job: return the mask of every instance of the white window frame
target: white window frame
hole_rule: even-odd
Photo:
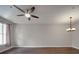
[[[2,25],[2,33],[1,32],[0,34],[2,34],[2,45],[1,43],[0,46],[3,46],[7,44],[7,41],[5,44],[4,41],[4,25],[8,25],[4,23],[2,23],[0,22]],[[5,34],[6,35],[6,32]],[[6,42],[6,39],[5,40]],[[6,36],[5,36],[5,37],[6,37]]]

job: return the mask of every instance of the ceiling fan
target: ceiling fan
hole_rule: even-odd
[[[40,17],[30,14],[33,13],[35,11],[35,7],[34,6],[29,9],[28,8],[26,12],[17,6],[16,5],[12,5],[23,13],[24,14],[20,14],[16,16],[26,16],[29,21],[30,21],[32,16],[34,18],[38,18]]]

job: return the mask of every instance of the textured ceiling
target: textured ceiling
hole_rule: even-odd
[[[79,6],[74,5],[76,6],[70,5],[72,6],[64,5],[35,5],[36,8],[33,14],[39,16],[39,19],[31,18],[31,21],[28,21],[28,20],[25,16],[19,17],[15,15],[22,14],[22,12],[21,12],[14,7],[10,8],[10,5],[0,5],[0,16],[1,16],[15,23],[26,24],[64,24],[69,22],[69,16],[72,16],[73,18],[73,22],[74,22],[78,21],[79,17]],[[26,9],[33,7],[30,5],[19,5],[17,6],[26,11]]]

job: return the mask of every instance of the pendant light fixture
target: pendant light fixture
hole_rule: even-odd
[[[69,17],[70,21],[69,26],[69,28],[65,30],[68,32],[71,32],[76,30],[76,28],[73,28],[72,25],[72,17]]]

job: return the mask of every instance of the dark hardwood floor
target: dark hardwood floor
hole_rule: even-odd
[[[47,48],[48,47],[44,48],[25,48],[19,47],[17,48],[13,48],[7,51],[0,53],[3,54],[79,54],[79,50],[75,49],[76,48],[66,47],[55,47],[51,48],[53,47]]]

